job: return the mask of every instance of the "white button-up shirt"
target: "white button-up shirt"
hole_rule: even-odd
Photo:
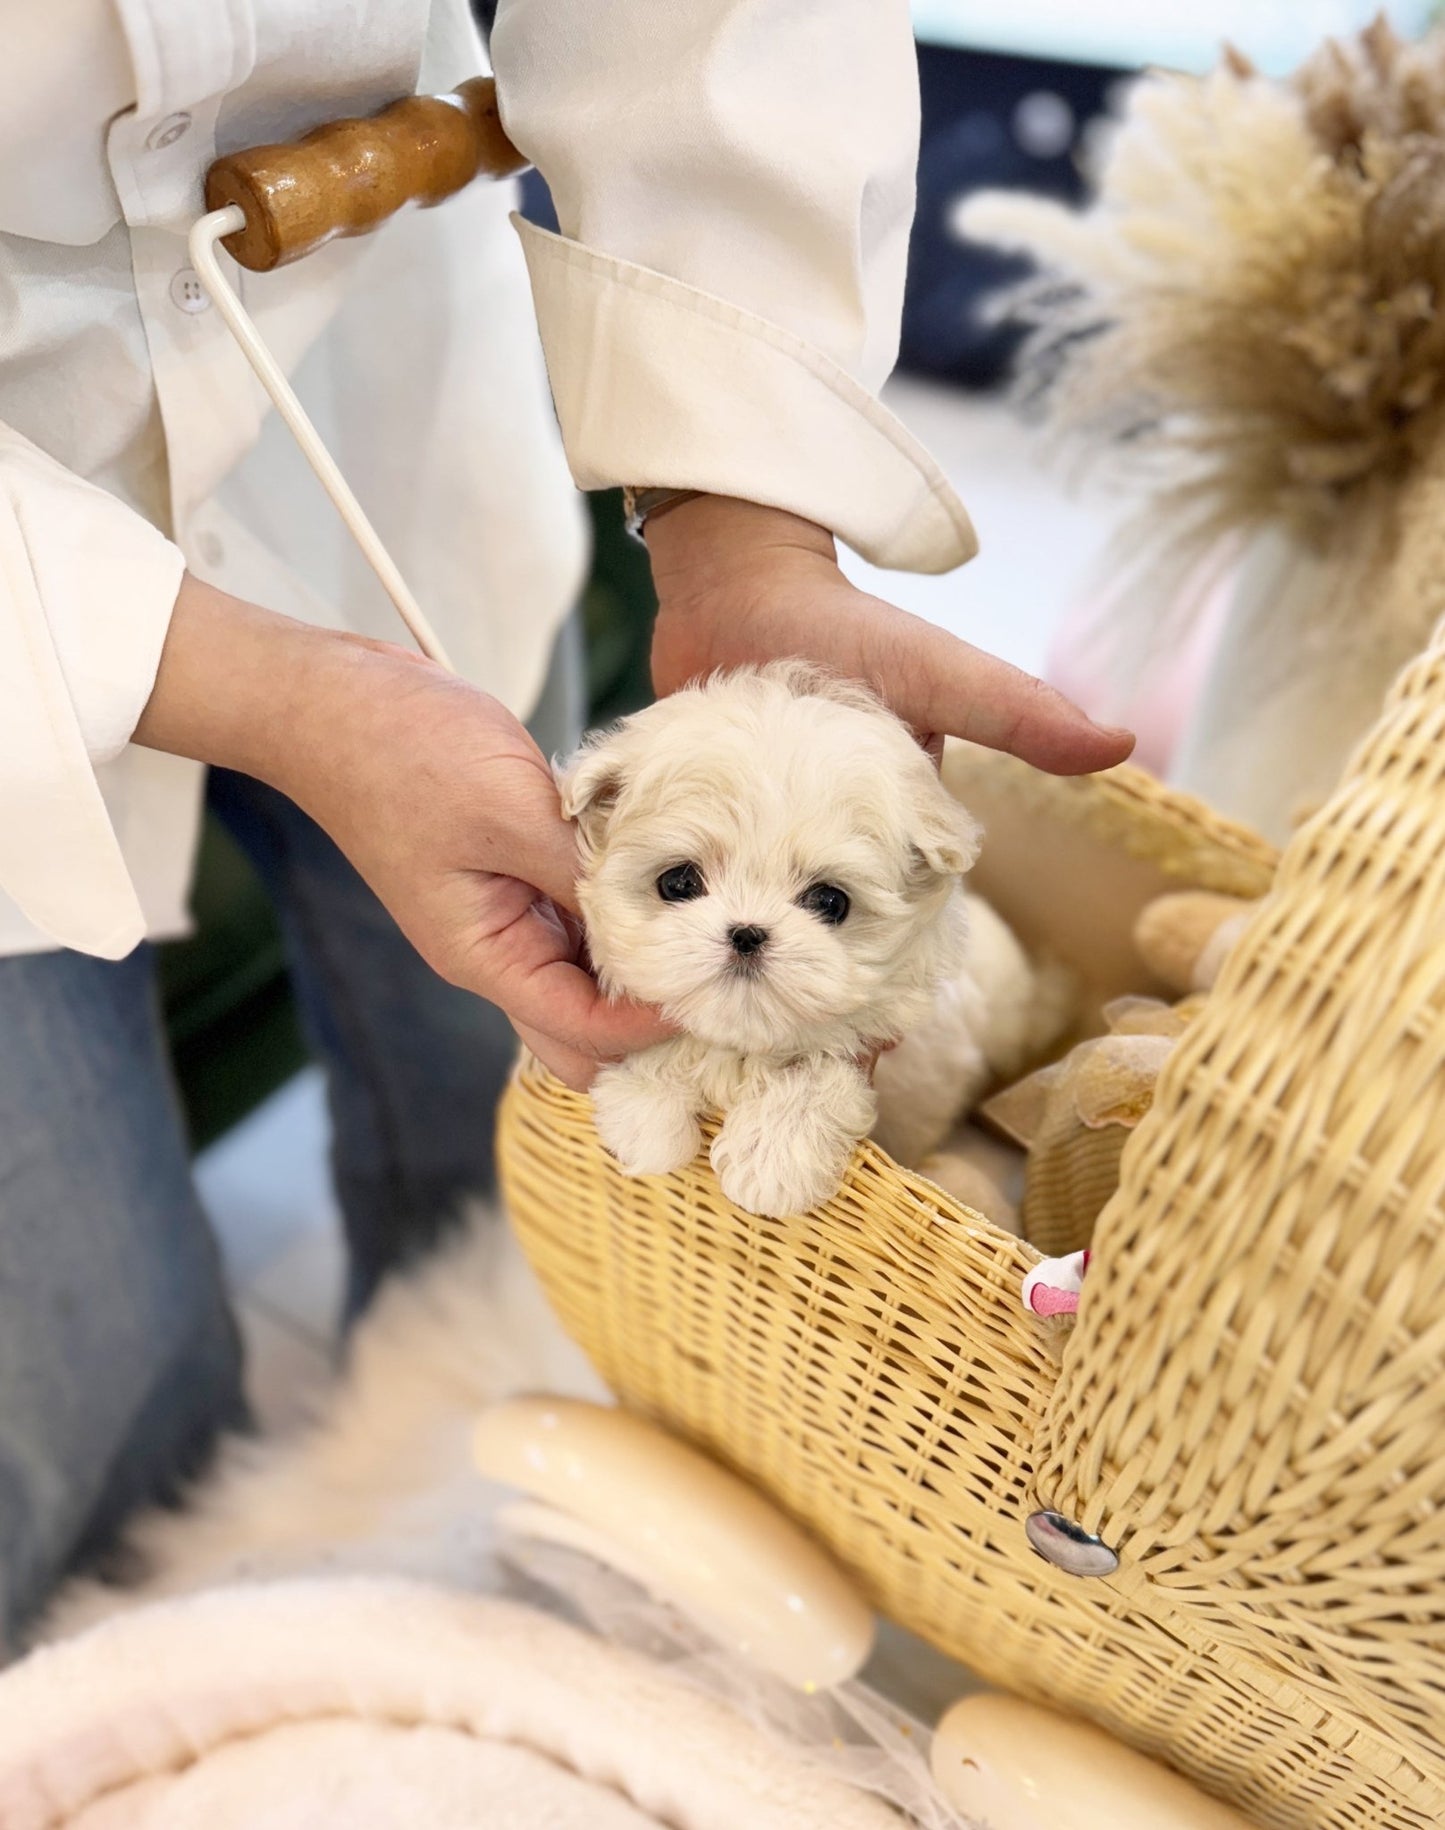
[[[463,673],[525,715],[586,562],[573,486],[658,483],[749,496],[821,521],[879,564],[943,570],[974,550],[968,519],[940,472],[875,399],[896,347],[916,151],[917,97],[907,0],[501,0],[492,47],[505,126],[551,184],[562,234],[507,227],[513,187],[479,184],[434,211],[404,213],[364,242],[337,243],[277,274],[238,276],[243,296]],[[462,0],[0,0],[5,106],[0,111],[0,953],[67,945],[114,958],[141,939],[184,932],[202,771],[128,742],[151,689],[183,568],[273,609],[369,634],[398,634],[388,607],[188,268],[185,243],[212,159],[425,89],[447,89],[485,65]]]

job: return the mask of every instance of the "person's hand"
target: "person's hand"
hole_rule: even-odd
[[[574,830],[562,816],[550,767],[524,727],[492,697],[407,654],[373,652],[326,722],[321,749],[294,747],[277,771],[277,783],[324,827],[371,886],[417,951],[444,978],[501,1006],[529,1047],[560,1077],[578,1088],[587,1086],[599,1065],[669,1033],[652,1012],[604,999],[582,961],[581,929],[574,917],[577,862]]]
[[[785,512],[725,498],[703,497],[673,506],[647,523],[645,532],[660,604],[651,654],[654,685],[662,695],[716,669],[798,655],[872,685],[924,741],[952,734],[1012,753],[1045,770],[1061,774],[1085,773],[1120,763],[1134,746],[1130,733],[1098,727],[1055,688],[854,587],[837,567],[833,540],[824,530]]]
[[[500,1005],[541,1060],[573,1086],[586,1086],[599,1064],[670,1034],[654,1011],[604,998],[583,962],[574,888],[577,865],[573,828],[563,819],[549,766],[526,731],[497,701],[405,651],[296,625],[187,579],[172,622],[155,691],[136,732],[136,742],[244,770],[280,789],[312,816],[340,846],[426,961],[443,977]]]

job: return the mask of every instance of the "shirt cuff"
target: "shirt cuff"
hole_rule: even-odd
[[[53,466],[36,463],[12,506],[29,559],[35,592],[45,611],[51,636],[86,753],[95,765],[112,760],[128,743],[151,695],[186,563],[178,547],[122,502]]]
[[[558,419],[574,478],[580,488],[662,485],[736,497],[789,511],[829,529],[874,565],[937,574],[973,558],[978,544],[969,516],[940,468],[904,427],[869,391],[817,347],[774,323],[667,276],[607,255],[513,217],[525,251]]]
[[[107,958],[123,957],[145,934],[145,920],[94,769],[128,741],[150,694],[184,567],[179,551],[145,521],[113,498],[70,474],[17,436],[4,440],[0,473],[0,883],[29,923],[62,946]]]

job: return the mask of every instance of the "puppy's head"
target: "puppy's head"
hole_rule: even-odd
[[[842,1048],[894,1038],[927,1010],[936,983],[955,966],[962,937],[958,880],[976,854],[977,830],[905,728],[870,693],[794,662],[715,677],[659,702],[590,741],[559,776],[564,812],[577,822],[584,862],[580,894],[593,960],[606,989],[655,1003],[684,1030],[713,1045],[752,1054]]]

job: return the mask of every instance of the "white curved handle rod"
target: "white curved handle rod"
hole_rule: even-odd
[[[244,227],[245,215],[239,206],[235,205],[204,215],[190,231],[189,250],[193,267],[258,378],[422,652],[447,671],[454,671],[436,634],[302,406],[282,369],[270,352],[222,270],[216,252],[218,241]]]

